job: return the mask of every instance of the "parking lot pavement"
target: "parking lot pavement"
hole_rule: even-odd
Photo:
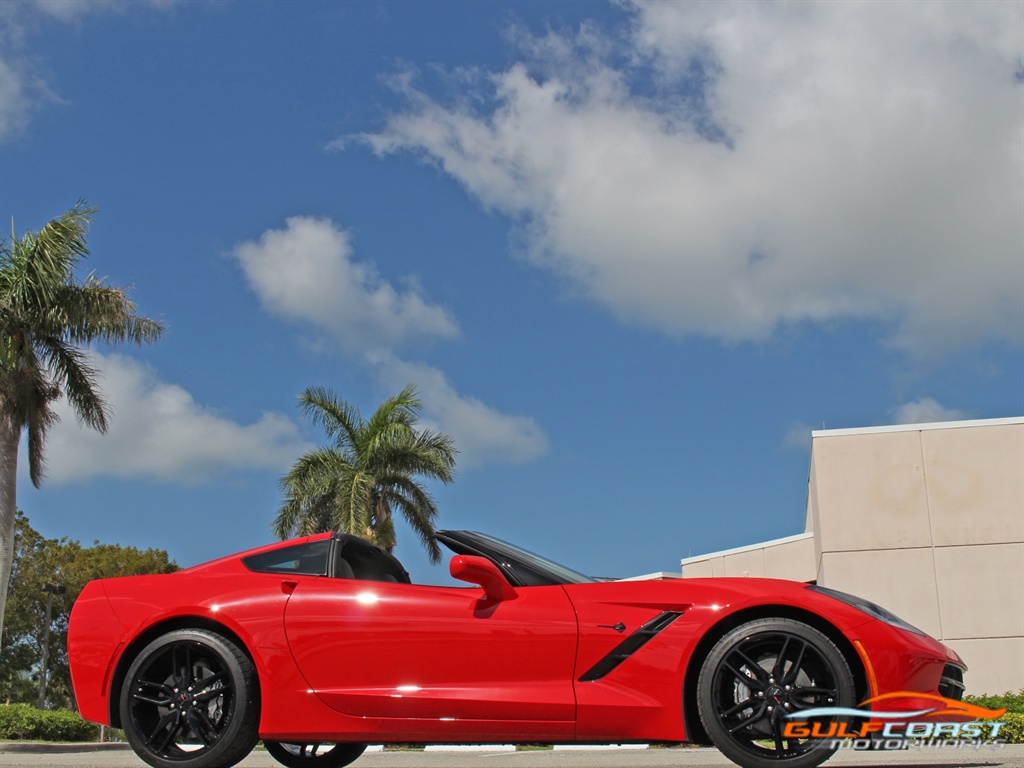
[[[667,748],[659,749],[593,750],[575,749],[513,752],[480,750],[473,751],[391,752],[368,752],[353,764],[353,768],[721,768],[733,765],[716,750],[705,748]],[[1011,745],[1001,749],[918,750],[897,752],[867,752],[841,751],[825,764],[826,768],[991,768],[1024,768],[1024,745]],[[0,767],[10,768],[147,768],[130,750],[120,749],[64,752],[56,751],[14,751],[0,747]],[[240,764],[238,768],[280,768],[265,751],[256,750]]]

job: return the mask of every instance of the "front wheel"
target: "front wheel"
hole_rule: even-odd
[[[853,707],[855,694],[852,673],[843,655],[831,640],[819,631],[799,621],[779,618],[753,620],[730,631],[717,642],[702,665],[698,681],[698,709],[701,722],[713,742],[726,757],[744,768],[813,768],[828,759],[836,750],[829,739],[792,738],[785,735],[786,724],[799,720],[788,716],[802,710],[821,707]]]
[[[272,757],[287,768],[343,768],[358,758],[366,750],[367,744],[343,743],[326,744],[317,742],[297,743],[270,741],[265,740],[264,745]]]
[[[138,756],[154,768],[229,768],[243,759],[257,743],[260,703],[258,678],[251,660],[230,640],[207,630],[187,629],[169,632],[154,640],[141,651],[129,668],[119,701],[121,722],[129,743]]]

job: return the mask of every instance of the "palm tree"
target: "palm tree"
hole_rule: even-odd
[[[18,449],[23,432],[27,430],[29,471],[32,483],[39,488],[44,475],[44,447],[48,429],[59,419],[52,406],[64,396],[80,421],[101,432],[107,431],[108,411],[83,346],[95,341],[108,343],[129,342],[138,344],[155,341],[162,333],[161,323],[135,314],[135,308],[124,289],[113,287],[90,275],[80,282],[75,276],[75,267],[89,254],[84,237],[96,210],[80,200],[73,208],[44,226],[38,233],[26,232],[20,240],[0,242],[0,636],[14,551]]]
[[[437,505],[416,479],[422,477],[449,483],[453,478],[456,451],[449,435],[415,429],[421,404],[414,386],[408,385],[398,394],[385,400],[367,421],[358,410],[325,388],[309,388],[299,397],[303,414],[324,428],[333,444],[304,454],[280,483],[286,498],[274,523],[274,532],[281,538],[327,531],[346,532],[366,538],[391,553],[396,543],[392,514],[396,510],[402,514],[422,540],[432,562],[440,562],[440,550],[434,536]]]

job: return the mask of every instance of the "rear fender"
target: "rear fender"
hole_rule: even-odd
[[[111,678],[117,661],[125,646],[127,633],[114,612],[101,582],[95,581],[87,584],[73,606],[68,630],[68,659],[77,705],[81,716],[85,719],[105,725],[110,725],[108,699]]]

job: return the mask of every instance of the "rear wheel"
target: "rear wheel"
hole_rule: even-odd
[[[828,739],[786,738],[784,731],[787,724],[796,721],[790,714],[817,707],[853,707],[855,694],[853,677],[845,658],[832,641],[819,631],[801,622],[782,618],[754,620],[732,630],[719,640],[703,663],[698,681],[698,710],[702,724],[714,743],[729,759],[745,768],[813,768],[826,760],[836,751]],[[829,718],[814,718],[827,729]]]
[[[264,745],[273,758],[288,768],[343,768],[358,758],[366,749],[367,744],[305,742],[299,743],[268,741],[264,740]]]
[[[155,768],[229,768],[243,759],[256,744],[260,705],[258,679],[252,662],[233,642],[207,630],[190,629],[169,632],[147,645],[130,666],[120,697],[121,723],[130,744],[138,756]]]

